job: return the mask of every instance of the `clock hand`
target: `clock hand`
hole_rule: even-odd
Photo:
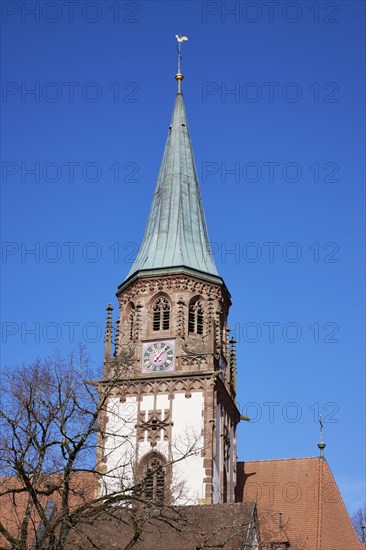
[[[154,350],[155,356],[153,360],[154,360],[155,363],[158,359],[158,353],[155,351]]]
[[[164,350],[162,350],[157,356],[156,354],[155,361],[158,361],[163,353]]]

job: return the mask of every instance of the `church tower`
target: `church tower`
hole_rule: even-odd
[[[240,416],[235,400],[236,363],[234,338],[230,342],[227,318],[231,302],[229,293],[215,266],[210,247],[182,92],[183,75],[178,67],[176,97],[164,152],[143,240],[137,257],[126,279],[118,288],[119,316],[114,330],[112,324],[112,306],[108,306],[105,346],[104,381],[113,380],[106,413],[101,420],[104,435],[99,442],[100,482],[101,491],[109,492],[138,485],[140,479],[147,479],[143,490],[149,498],[182,504],[211,504],[234,501],[234,490],[236,482],[236,429]]]

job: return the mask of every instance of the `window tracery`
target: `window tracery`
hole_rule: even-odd
[[[153,330],[156,331],[165,330],[169,330],[170,326],[170,304],[167,298],[160,296],[155,301],[153,305]]]
[[[166,463],[163,456],[156,452],[151,452],[143,458],[140,464],[140,477],[142,480],[142,492],[146,500],[158,503],[163,503],[165,495],[166,475]]]
[[[189,314],[188,329],[189,333],[197,334],[202,335],[203,333],[204,318],[203,317],[203,308],[202,304],[200,300],[194,300],[189,306]]]

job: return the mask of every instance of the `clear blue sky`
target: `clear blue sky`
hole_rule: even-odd
[[[364,327],[364,76],[365,3],[360,1],[316,2],[121,2],[105,0],[65,6],[63,2],[40,2],[34,15],[34,2],[3,2],[2,177],[3,209],[2,364],[12,365],[48,355],[56,349],[67,351],[83,340],[97,365],[102,362],[105,308],[129,270],[141,240],[168,129],[175,94],[176,32],[190,37],[183,49],[184,95],[215,262],[233,297],[230,323],[238,341],[238,398],[240,410],[255,420],[239,427],[239,459],[316,456],[319,433],[316,416],[323,413],[327,457],[351,514],[364,500],[365,425]]]

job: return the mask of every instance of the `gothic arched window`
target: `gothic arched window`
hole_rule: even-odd
[[[139,473],[142,485],[142,490],[145,500],[163,503],[166,489],[165,485],[166,475],[165,461],[164,457],[160,455],[160,453],[152,452],[145,456],[142,460],[139,467],[140,472]]]
[[[168,299],[161,295],[153,304],[153,331],[168,330],[170,327],[170,305]]]
[[[203,309],[201,301],[197,300],[190,303],[189,310],[189,318],[188,327],[189,333],[193,333],[201,335],[203,334]]]

